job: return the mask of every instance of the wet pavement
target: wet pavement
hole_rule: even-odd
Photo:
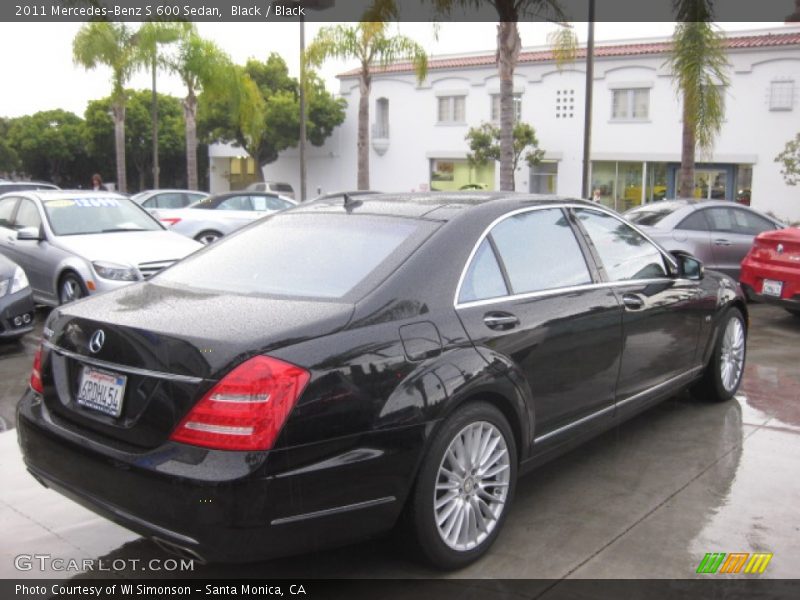
[[[539,579],[588,578],[691,578],[707,552],[770,552],[774,555],[762,577],[793,578],[800,576],[800,336],[800,320],[777,308],[751,304],[751,325],[746,372],[740,392],[732,402],[708,405],[681,394],[522,478],[504,530],[486,557],[460,572],[443,574],[425,569],[399,550],[391,537],[311,555],[244,565],[195,565],[192,572],[153,571],[145,566],[149,560],[171,558],[153,543],[101,518],[36,483],[24,469],[16,442],[13,407],[26,385],[37,340],[32,334],[18,344],[0,345],[0,430],[0,532],[0,578],[86,576],[33,565],[27,572],[15,569],[15,556],[45,554],[65,560],[95,558],[121,568],[93,573],[91,577],[167,577],[352,578],[367,577],[516,578]]]

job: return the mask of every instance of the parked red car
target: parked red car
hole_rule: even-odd
[[[800,229],[792,227],[785,229],[761,233],[754,240],[753,245],[741,264],[740,282],[748,297],[780,305],[796,316],[800,316]]]

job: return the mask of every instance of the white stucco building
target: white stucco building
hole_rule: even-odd
[[[456,189],[468,183],[497,188],[497,166],[470,169],[466,162],[467,144],[464,138],[469,128],[499,118],[499,83],[494,53],[433,57],[426,80],[418,85],[409,64],[396,64],[374,76],[370,103],[371,139],[371,188],[384,191]],[[696,196],[745,200],[751,196],[751,205],[785,219],[800,220],[800,188],[785,185],[774,158],[800,129],[800,25],[778,27],[729,35],[730,84],[725,88],[726,120],[711,157],[697,157]],[[652,39],[598,44],[595,50],[591,188],[601,190],[604,202],[619,209],[675,194],[681,144],[680,106],[666,63],[669,39]],[[585,74],[583,55],[559,71],[547,48],[523,50],[515,73],[514,88],[520,118],[535,127],[546,160],[535,168],[520,167],[516,174],[516,189],[579,196],[581,184]],[[348,100],[347,118],[321,149],[308,145],[307,192],[310,198],[319,190],[355,189],[358,83],[355,71],[340,75],[341,95]],[[211,148],[211,192],[238,187],[253,174],[252,161],[240,160],[241,150],[217,144]],[[290,149],[263,170],[268,180],[286,181],[299,188],[298,150]]]

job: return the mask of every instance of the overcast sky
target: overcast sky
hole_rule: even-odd
[[[82,116],[88,101],[106,96],[110,93],[110,71],[102,67],[88,72],[73,65],[71,43],[81,23],[0,23],[0,61],[3,85],[0,91],[0,116],[12,117],[55,108],[63,108]],[[239,64],[251,57],[263,60],[272,52],[279,52],[287,62],[291,73],[296,77],[299,70],[299,25],[270,23],[197,23],[201,35],[214,41]],[[468,52],[494,52],[496,23],[445,23],[440,25],[437,40],[431,23],[402,23],[393,26],[424,45],[434,55]],[[596,38],[597,42],[665,36],[672,32],[672,23],[597,23]],[[523,46],[537,46],[545,44],[552,24],[520,23]],[[336,74],[353,67],[354,63],[330,61],[320,71],[331,91],[338,92]],[[161,72],[157,83],[159,91],[181,97],[184,91],[179,81],[173,76]],[[777,23],[722,23],[722,28],[730,31],[782,25]],[[142,71],[134,77],[128,86],[137,89],[150,89],[150,76]],[[306,39],[308,43],[325,23],[306,23]],[[586,41],[586,23],[579,23],[574,25],[581,41]]]

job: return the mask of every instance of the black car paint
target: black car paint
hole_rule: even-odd
[[[709,271],[702,281],[601,287],[578,293],[576,303],[563,302],[564,294],[548,294],[522,302],[523,327],[502,334],[477,324],[485,307],[455,308],[455,289],[476,241],[491,222],[512,210],[545,205],[560,206],[566,201],[497,195],[444,195],[367,199],[356,207],[316,202],[294,210],[396,214],[436,221],[439,227],[403,264],[354,303],[288,301],[185,290],[159,285],[158,278],[54,310],[46,329],[42,373],[44,398],[29,390],[18,405],[19,438],[27,466],[44,483],[143,535],[159,537],[217,561],[252,560],[357,540],[390,529],[399,517],[421,461],[439,423],[461,405],[479,397],[496,405],[507,417],[515,434],[522,470],[528,470],[660,400],[698,377],[714,346],[714,324],[731,304],[747,312],[740,290],[726,277]],[[260,452],[215,451],[168,441],[169,432],[200,397],[233,366],[260,352],[305,368],[313,374],[272,450]],[[76,381],[74,364],[50,349],[52,345],[88,359],[200,378],[190,383],[130,379],[125,412],[120,420],[70,406]],[[676,364],[663,364],[658,385],[643,391],[648,370],[660,369],[664,347],[647,342],[650,328],[670,340],[667,351],[687,336],[692,340]],[[91,356],[85,341],[100,326],[109,334],[105,348]],[[632,291],[643,298],[643,310],[628,319],[621,295]],[[621,395],[615,384],[620,372],[626,385]],[[592,264],[593,276],[602,283],[603,271]]]
[[[0,299],[0,340],[16,340],[33,330],[35,315],[31,287],[12,293],[6,292]],[[0,280],[11,280],[17,267],[15,263],[0,254]],[[14,324],[15,318],[24,316],[28,315],[30,319],[28,323],[18,326]]]

